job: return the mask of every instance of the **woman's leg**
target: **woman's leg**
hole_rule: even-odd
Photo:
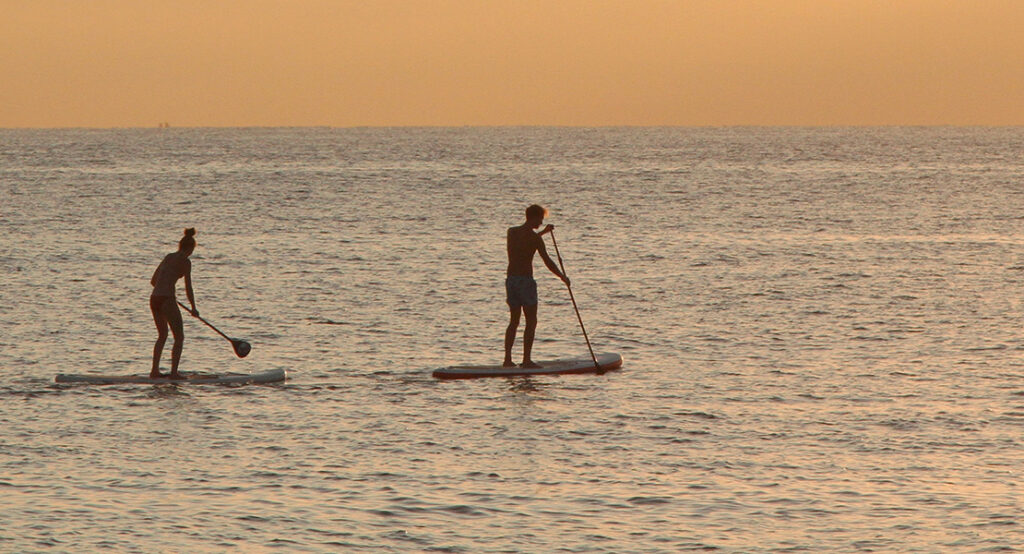
[[[152,366],[150,376],[152,378],[164,377],[159,370],[160,359],[164,348],[168,333],[168,323],[163,311],[161,304],[155,305],[151,299],[151,309],[158,332],[158,338],[154,346]]]
[[[175,301],[167,301],[165,305],[164,313],[174,338],[174,343],[172,349],[172,365],[170,375],[171,379],[180,378],[178,368],[183,347],[184,338],[182,318],[181,313]]]

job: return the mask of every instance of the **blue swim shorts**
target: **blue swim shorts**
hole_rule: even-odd
[[[505,279],[506,288],[507,302],[510,307],[535,306],[538,304],[537,284],[533,277],[529,276],[510,275]]]

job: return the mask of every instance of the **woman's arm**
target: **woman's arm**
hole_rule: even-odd
[[[191,278],[191,261],[186,259],[183,274],[185,282],[186,294],[192,308],[192,314],[198,317],[199,313],[195,304],[194,293]]]

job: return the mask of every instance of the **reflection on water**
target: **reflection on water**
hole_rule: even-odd
[[[518,393],[526,395],[544,392],[545,384],[537,382],[533,379],[527,377],[525,378],[517,378],[507,379],[509,392]]]
[[[1024,131],[1012,129],[220,129],[0,131],[2,209],[0,364],[7,378],[0,390],[0,551],[164,550],[197,552],[293,550],[677,552],[687,550],[934,551],[1018,548],[1016,478],[1024,403],[1020,374],[1021,180]],[[450,364],[501,362],[504,326],[504,232],[533,201],[548,205],[594,349],[623,354],[623,370],[602,375],[438,382],[429,372]],[[51,383],[55,373],[140,373],[148,370],[154,332],[147,304],[151,267],[191,225],[198,229],[193,273],[199,309],[254,345],[252,355],[238,360],[211,330],[187,321],[183,371],[238,372],[286,368],[292,380],[276,386],[64,386]],[[587,354],[571,303],[560,281],[538,271],[541,301],[535,359]]]

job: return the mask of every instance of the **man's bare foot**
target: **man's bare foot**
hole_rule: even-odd
[[[538,369],[543,367],[539,365],[532,361],[525,361],[519,366],[525,369]]]
[[[158,371],[154,371],[150,373],[149,378],[155,379],[158,378],[164,378],[168,376]]]
[[[516,364],[512,361],[507,359],[503,362],[502,367],[506,368],[515,367],[516,367]]]
[[[166,376],[172,380],[187,380],[187,377],[177,372],[172,372]]]

